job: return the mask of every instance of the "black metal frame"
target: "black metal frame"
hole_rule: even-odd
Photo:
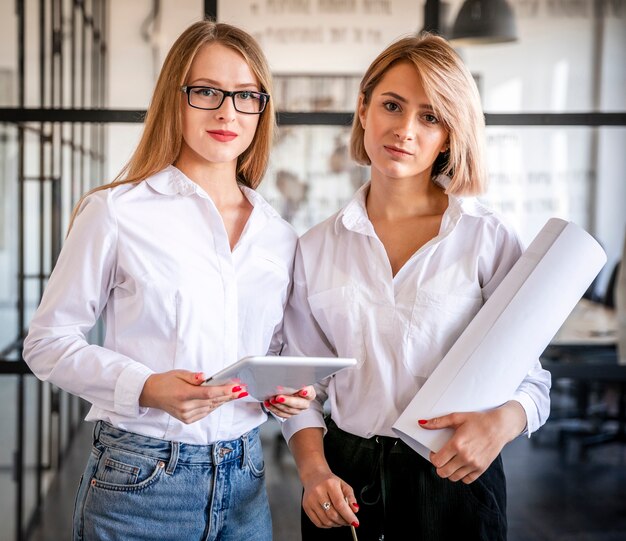
[[[38,122],[105,123],[142,123],[147,110],[115,109],[37,108],[0,108],[0,121],[15,123]],[[621,112],[537,113],[485,113],[485,121],[488,126],[525,126],[529,127],[556,126],[579,126],[590,127],[613,126],[626,126],[626,113]],[[354,113],[347,112],[277,112],[277,121],[279,125],[351,125]]]
[[[84,415],[85,403],[50,384],[37,381],[34,399],[37,414],[34,421],[25,417],[27,395],[26,378],[34,378],[21,356],[26,327],[26,290],[29,283],[36,283],[40,295],[61,248],[64,233],[61,212],[63,191],[70,190],[70,200],[74,200],[89,187],[89,178],[103,178],[105,149],[104,126],[101,121],[70,120],[71,124],[67,125],[68,118],[58,119],[45,116],[14,115],[15,111],[62,110],[69,103],[69,109],[80,108],[84,109],[101,108],[106,102],[105,88],[106,68],[107,0],[39,0],[38,4],[29,3],[29,14],[24,0],[16,0],[18,52],[18,107],[11,113],[0,115],[0,122],[15,124],[17,129],[17,268],[17,338],[0,351],[0,376],[17,376],[16,438],[13,462],[13,479],[15,483],[15,540],[27,539],[39,516],[44,494],[44,475],[55,472],[61,465],[78,426]],[[38,53],[38,109],[26,109],[26,17],[38,27],[39,48]],[[38,267],[27,272],[25,244],[30,238],[27,234],[26,203],[28,185],[37,187],[33,199],[38,221]],[[25,507],[26,459],[26,424],[35,422],[36,441],[28,441],[29,448],[35,447],[35,507]],[[26,143],[28,134],[35,135],[39,165],[37,174],[26,174],[26,164],[32,149]],[[64,158],[70,158],[69,172],[64,166]],[[65,82],[68,72],[71,84],[68,92]],[[49,428],[44,437],[44,424]],[[63,13],[68,6],[72,13]],[[91,80],[90,93],[87,84]]]

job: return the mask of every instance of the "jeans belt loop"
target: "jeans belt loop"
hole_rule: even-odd
[[[93,431],[93,443],[95,446],[95,443],[99,441],[99,439],[102,427],[102,421],[100,420],[95,423]]]
[[[174,472],[176,468],[179,456],[180,443],[176,441],[171,441],[171,451],[170,458],[167,465],[165,472],[171,476]]]
[[[249,444],[249,437],[250,433],[245,433],[241,438],[242,445],[241,468],[242,470],[248,462]]]

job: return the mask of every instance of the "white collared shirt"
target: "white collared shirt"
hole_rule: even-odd
[[[254,208],[232,253],[222,218],[208,194],[176,168],[171,166],[142,182],[122,185],[97,192],[87,197],[66,240],[24,344],[24,357],[35,375],[93,403],[87,420],[103,419],[123,429],[149,436],[197,444],[234,439],[262,423],[266,418],[258,403],[236,400],[222,406],[203,419],[188,426],[159,409],[140,408],[138,400],[145,381],[152,374],[180,368],[209,375],[245,356],[279,352],[282,342],[282,318],[290,287],[297,234],[253,189],[241,188]],[[102,347],[88,344],[84,336],[93,327],[102,311],[107,333]]]
[[[373,435],[394,436],[391,427],[449,349],[520,256],[522,250],[517,236],[501,219],[474,199],[450,196],[438,235],[418,250],[394,276],[385,250],[368,217],[365,204],[369,184],[364,186],[340,212],[313,228],[300,239],[294,271],[294,286],[286,312],[284,325],[285,355],[356,357],[358,367],[347,369],[317,385],[318,396],[310,409],[283,422],[283,432],[287,440],[297,431],[307,427],[324,427],[323,403],[328,398],[333,419],[341,429],[367,439]],[[537,363],[511,398],[520,402],[526,412],[529,435],[544,423],[549,413],[550,374]]]

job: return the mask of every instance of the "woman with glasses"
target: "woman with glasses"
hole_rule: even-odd
[[[294,270],[294,286],[285,315],[284,337],[288,354],[356,357],[359,363],[316,386],[317,397],[311,409],[286,421],[282,428],[295,458],[303,486],[303,540],[350,540],[348,525],[358,526],[358,541],[506,540],[506,491],[500,451],[514,437],[537,430],[548,416],[550,375],[537,363],[508,402],[490,411],[454,413],[435,419],[415,419],[416,427],[453,429],[453,437],[427,461],[396,437],[391,427],[521,254],[518,237],[503,220],[472,197],[485,189],[483,116],[474,79],[449,44],[440,37],[427,35],[397,40],[375,59],[362,79],[352,131],[351,152],[358,163],[371,166],[371,179],[342,210],[301,237]],[[330,418],[323,417],[323,402],[329,400]]]
[[[244,384],[202,386],[207,377],[247,355],[279,354],[282,344],[282,319],[290,285],[297,235],[255,191],[265,172],[275,123],[270,73],[264,56],[254,38],[232,26],[205,21],[190,26],[172,46],[158,79],[138,147],[116,180],[85,195],[75,210],[68,235],[24,344],[24,358],[37,376],[93,403],[87,419],[95,422],[93,447],[80,485],[74,511],[74,540],[158,540],[171,539],[270,540],[272,536],[258,426],[268,418],[260,403],[248,401]],[[270,401],[283,406],[273,413],[284,418],[307,408],[315,393],[312,386],[290,396],[278,395]],[[102,314],[107,332],[103,347],[88,344],[85,336]]]

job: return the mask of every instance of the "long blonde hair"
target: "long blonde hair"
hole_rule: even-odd
[[[205,45],[217,42],[241,54],[259,81],[261,92],[272,94],[272,79],[268,63],[260,47],[254,38],[244,31],[231,25],[205,20],[193,24],[180,35],[169,51],[159,75],[145,119],[143,132],[137,147],[129,161],[111,183],[97,187],[84,195],[74,209],[70,222],[71,227],[83,199],[91,193],[118,185],[140,182],[175,162],[180,152],[182,141],[181,88],[185,83],[192,63],[200,48]],[[237,159],[236,175],[239,182],[253,189],[259,185],[267,168],[270,150],[276,126],[273,102],[270,98],[261,116],[252,143]]]
[[[371,64],[361,81],[359,92],[366,106],[369,102],[373,91],[384,75],[396,62],[405,61],[412,63],[418,72],[425,90],[435,112],[449,133],[449,149],[438,156],[433,165],[432,175],[444,174],[452,177],[446,192],[452,194],[480,194],[486,189],[487,177],[485,164],[484,119],[478,90],[471,74],[458,55],[444,38],[423,32],[418,36],[405,37],[391,44]],[[364,131],[357,112],[353,120],[350,147],[352,159],[363,165],[370,165],[371,161],[364,147]]]

